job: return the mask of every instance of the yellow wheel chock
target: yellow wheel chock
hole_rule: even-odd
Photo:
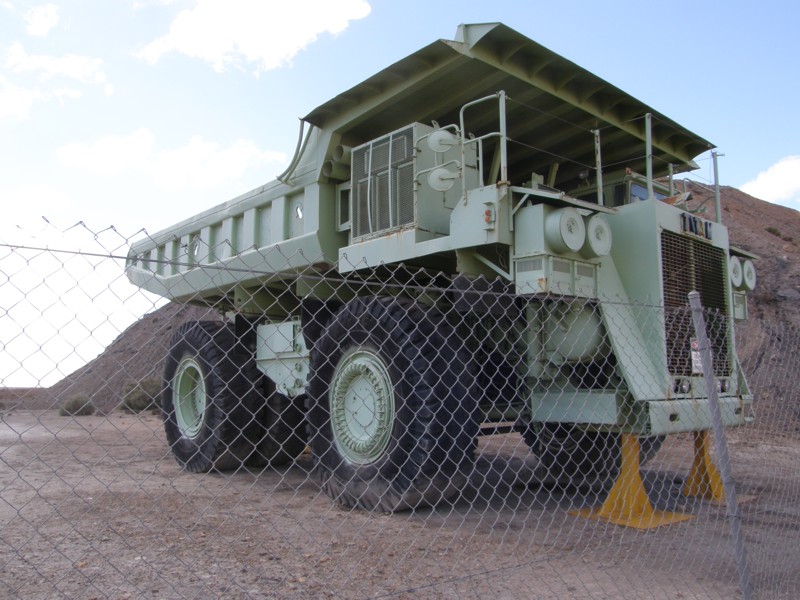
[[[621,434],[621,462],[619,476],[602,505],[598,508],[583,509],[569,513],[583,517],[638,529],[651,529],[674,523],[693,519],[691,515],[654,509],[647,495],[639,470],[640,445],[637,436],[630,434]]]
[[[711,460],[708,430],[694,432],[694,455],[692,468],[682,490],[682,494],[687,497],[699,497],[717,503],[725,503],[725,491],[718,471]]]

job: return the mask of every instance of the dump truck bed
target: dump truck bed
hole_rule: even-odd
[[[275,181],[201,213],[133,244],[127,262],[127,275],[132,283],[149,291],[171,299],[181,301],[196,300],[211,301],[229,292],[236,286],[255,287],[274,281],[293,278],[298,271],[307,270],[312,264],[329,266],[335,263],[340,243],[334,231],[320,232],[319,216],[334,218],[325,209],[319,210],[320,186],[312,186],[300,189]]]

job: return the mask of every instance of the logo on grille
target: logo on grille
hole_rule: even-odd
[[[691,234],[708,240],[712,240],[712,223],[698,217],[685,213],[681,213],[681,224],[682,232]]]

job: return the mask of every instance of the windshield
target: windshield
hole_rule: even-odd
[[[647,187],[636,182],[631,182],[630,187],[630,202],[637,200],[643,201],[648,199]],[[663,200],[669,196],[654,188],[654,195],[657,200]]]

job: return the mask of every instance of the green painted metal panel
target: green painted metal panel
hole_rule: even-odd
[[[531,397],[533,420],[541,422],[563,422],[611,426],[615,427],[619,425],[618,406],[620,400],[617,394],[612,392],[590,392],[574,390],[565,390],[542,393],[534,393]]]
[[[642,407],[642,413],[646,416],[648,425],[648,433],[656,435],[705,430],[711,429],[711,420],[710,407],[706,398],[696,400],[690,399],[653,401],[645,403]],[[752,406],[752,398],[728,396],[719,398],[724,426],[733,426],[744,425],[746,421],[746,415],[750,414]]]

